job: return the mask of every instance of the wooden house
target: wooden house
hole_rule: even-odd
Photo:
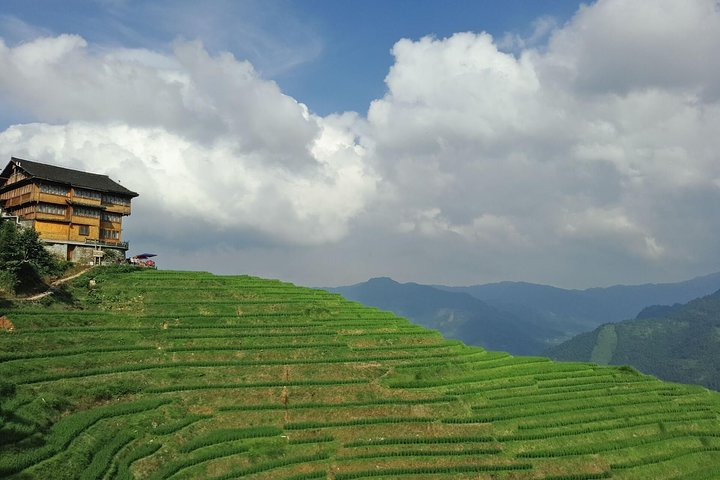
[[[129,245],[122,239],[122,218],[131,214],[131,200],[139,195],[105,176],[11,157],[10,161],[0,174],[0,208],[4,216],[15,216],[19,222],[35,229],[41,239],[53,253],[72,261],[96,260],[109,250],[124,257]]]

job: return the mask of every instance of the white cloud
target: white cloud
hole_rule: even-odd
[[[349,221],[361,211],[375,190],[376,176],[363,162],[364,152],[348,129],[353,122],[352,116],[321,118],[311,114],[305,106],[282,94],[276,83],[261,79],[248,62],[238,61],[229,53],[212,57],[197,43],[177,43],[172,56],[140,50],[103,49],[98,52],[89,51],[83,38],[64,34],[55,38],[43,38],[11,48],[0,43],[0,68],[9,74],[0,77],[0,89],[40,119],[51,122],[13,126],[0,135],[0,149],[7,158],[12,155],[107,173],[140,192],[158,214],[196,220],[219,232],[258,232],[275,241],[291,244],[312,244],[338,240],[347,234]]]
[[[561,231],[570,238],[574,238],[595,243],[609,243],[621,250],[626,250],[649,259],[655,259],[663,256],[665,250],[654,237],[635,221],[629,218],[621,208],[604,209],[598,208],[590,208],[584,211],[568,213]]]
[[[720,63],[713,60],[720,49],[720,13],[716,0],[668,1],[602,0],[582,8],[562,27],[549,18],[539,19],[529,38],[496,40],[486,33],[459,33],[446,38],[402,39],[391,49],[396,59],[386,78],[387,94],[371,103],[366,119],[353,112],[321,118],[257,73],[253,65],[226,53],[212,54],[196,42],[177,42],[171,54],[147,50],[89,46],[78,36],[49,37],[12,47],[0,43],[0,96],[32,115],[38,123],[14,126],[0,135],[0,152],[111,173],[142,193],[132,220],[148,239],[162,226],[163,242],[180,247],[168,216],[197,220],[203,248],[207,241],[257,269],[262,262],[275,275],[324,285],[321,263],[334,284],[375,274],[389,274],[408,280],[465,283],[512,278],[570,284],[650,280],[642,275],[658,275],[665,279],[717,269],[720,220],[715,211],[720,199]],[[247,238],[256,238],[256,251],[233,250]],[[299,247],[259,249],[270,242]]]
[[[710,95],[717,99],[720,76],[720,64],[712,60],[717,54],[717,46],[720,41],[720,18],[717,0],[651,0],[640,1],[624,0],[604,0],[581,8],[569,24],[555,32],[549,42],[549,54],[545,61],[549,68],[559,67],[557,73],[581,91],[620,94],[651,88],[676,89]]]
[[[532,31],[527,37],[511,32],[506,32],[497,42],[498,48],[504,51],[522,51],[523,49],[535,47],[540,45],[545,41],[552,32],[558,28],[558,21],[554,17],[545,15],[535,19],[532,23]]]
[[[369,132],[366,143],[378,170],[394,189],[400,229],[436,239],[439,231],[455,232],[481,246],[503,237],[508,261],[528,238],[539,254],[561,256],[579,243],[660,268],[688,255],[720,262],[711,232],[720,231],[720,222],[710,206],[720,201],[717,180],[720,176],[720,138],[715,132],[720,124],[720,104],[712,94],[720,83],[720,64],[711,60],[720,48],[720,15],[716,1],[652,2],[608,0],[584,7],[562,28],[546,23],[543,32],[552,32],[548,45],[540,50],[525,47],[514,55],[504,52],[488,34],[460,33],[444,39],[400,40],[393,49],[396,61],[386,79],[388,94],[372,103],[368,114]]]

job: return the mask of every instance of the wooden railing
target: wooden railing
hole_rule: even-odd
[[[98,240],[92,239],[85,239],[85,243],[89,245],[106,246],[127,249],[129,248],[129,243],[121,241],[108,239],[102,239]]]

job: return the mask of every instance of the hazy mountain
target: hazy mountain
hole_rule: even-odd
[[[720,291],[713,294],[690,302],[684,305],[667,307],[653,307],[642,312],[636,319],[602,326],[591,332],[582,334],[547,351],[547,355],[556,360],[590,361],[603,364],[630,365],[645,373],[653,374],[662,379],[686,383],[696,383],[715,389],[720,389]],[[647,317],[651,312],[662,313],[661,317]]]
[[[541,354],[548,346],[556,345],[582,332],[590,331],[603,324],[633,318],[651,304],[663,314],[669,307],[657,307],[658,304],[684,303],[720,289],[720,272],[682,282],[574,290],[522,282],[506,282],[463,287],[431,286],[412,283],[401,284],[388,278],[377,278],[355,285],[328,289],[365,304],[392,311],[422,325],[439,330],[445,336],[488,348],[508,351],[515,354]],[[658,317],[658,312],[650,310],[647,314]]]
[[[650,305],[667,305],[687,302],[720,289],[720,272],[677,283],[649,284],[631,286],[621,285],[604,288],[592,288],[584,290],[569,290],[543,285],[520,282],[507,282],[461,287],[436,286],[447,291],[467,293],[494,307],[521,317],[543,323],[550,327],[570,335],[593,329],[602,324],[635,318],[641,310]]]
[[[434,287],[412,283],[401,284],[389,278],[375,278],[366,282],[354,285],[327,289],[341,294],[347,298],[368,305],[391,311],[416,323],[440,331],[445,337],[457,339],[470,344],[482,346],[489,349],[506,351],[516,354],[538,354],[548,347],[547,339],[558,337],[561,333],[551,328],[534,323],[507,312],[501,311],[466,293],[444,291]]]

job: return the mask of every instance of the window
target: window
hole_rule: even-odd
[[[88,236],[89,234],[89,226],[87,225],[79,225],[79,235]]]
[[[65,207],[63,207],[56,205],[44,203],[38,204],[37,212],[58,215],[65,215],[66,211]]]
[[[103,221],[118,223],[121,222],[121,215],[114,214],[110,213],[102,213],[101,217]]]
[[[75,206],[73,210],[74,214],[75,215],[88,217],[99,218],[100,216],[100,212],[101,211],[90,208],[80,207]]]
[[[56,185],[46,184],[40,184],[40,192],[57,195],[67,196],[69,191],[67,187],[60,186]]]
[[[101,229],[100,232],[100,237],[106,239],[110,239],[119,240],[119,231],[108,229]]]
[[[90,199],[99,200],[101,199],[101,195],[100,192],[89,190],[79,188],[75,188],[74,191],[74,195],[78,197],[86,198]]]
[[[107,195],[103,194],[102,197],[102,202],[106,204],[125,205],[130,205],[130,199],[125,197],[121,197],[116,195]]]

